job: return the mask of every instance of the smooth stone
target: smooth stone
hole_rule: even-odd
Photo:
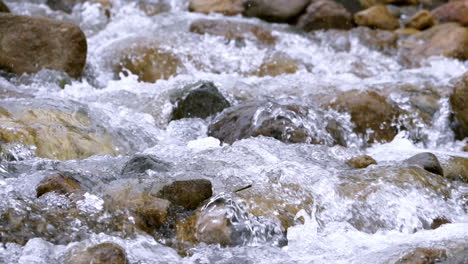
[[[444,173],[439,161],[435,155],[431,153],[427,152],[423,153],[420,153],[413,156],[405,160],[404,163],[408,164],[409,165],[413,165],[418,166],[432,173],[437,174],[444,177]]]
[[[122,175],[135,174],[139,174],[144,173],[148,170],[159,172],[168,172],[170,169],[170,164],[167,163],[153,156],[149,155],[136,155],[128,161],[125,164],[123,168],[121,173]]]
[[[197,179],[193,180],[181,181],[176,181],[170,184],[163,187],[158,194],[158,197],[168,200],[172,203],[183,207],[189,210],[193,210],[200,206],[204,201],[210,198],[213,194],[212,189],[212,185],[210,181],[205,179]]]
[[[189,5],[189,11],[207,14],[214,12],[215,13],[221,13],[225,15],[229,15],[230,16],[239,14],[243,12],[244,10],[243,0],[190,0]]]
[[[292,20],[305,10],[310,1],[311,0],[245,0],[244,3],[245,10],[243,13],[244,16],[251,17],[257,17],[265,20],[271,22],[286,22]]]
[[[330,0],[319,0],[315,1],[308,6],[305,13],[299,19],[297,25],[300,28],[306,31],[309,31],[323,29],[344,29],[344,30],[352,28],[354,24],[352,16],[346,9],[343,5]]]
[[[347,164],[353,168],[357,169],[366,168],[371,165],[375,165],[378,163],[370,156],[366,155],[362,155],[360,156],[354,157],[346,161]]]
[[[391,30],[397,29],[399,27],[399,23],[397,19],[390,12],[387,7],[381,5],[377,5],[369,8],[365,10],[359,12],[354,15],[354,20],[356,24],[360,26],[364,26],[372,28],[376,28],[380,29]]]

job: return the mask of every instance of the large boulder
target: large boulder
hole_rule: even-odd
[[[457,22],[464,26],[468,26],[468,0],[462,0],[458,1],[452,1],[440,6],[432,11],[434,17],[441,22]]]
[[[306,31],[316,30],[321,29],[349,29],[353,27],[353,19],[350,13],[340,4],[330,0],[318,0],[309,5],[306,10],[306,13],[301,16],[298,21],[297,26]]]
[[[356,24],[360,26],[364,26],[372,28],[376,28],[380,29],[391,30],[398,29],[399,25],[398,19],[394,17],[391,13],[388,8],[382,5],[377,5],[369,8],[365,10],[359,12],[354,15],[354,20]]]
[[[1,1],[0,2],[0,13],[2,12],[9,13],[10,11],[7,5],[5,4]]]
[[[77,252],[67,258],[65,264],[91,264],[89,263],[98,264],[127,264],[128,262],[125,251],[123,248],[116,244],[112,243],[102,243],[95,246],[88,248],[84,251]]]
[[[242,40],[246,39],[259,42],[268,45],[274,44],[276,42],[276,38],[271,34],[271,32],[259,26],[249,23],[245,23],[232,21],[220,20],[204,19],[200,19],[193,22],[190,26],[190,32],[201,34],[207,34],[219,36],[223,36],[227,39],[232,40]]]
[[[205,179],[195,179],[197,180],[177,181],[163,187],[158,194],[158,196],[171,202],[176,205],[181,206],[189,210],[193,210],[195,209],[212,196],[212,185],[210,181]]]
[[[218,90],[212,82],[199,82],[186,88],[183,92],[177,99],[172,114],[172,120],[176,120],[184,118],[205,118],[221,111],[230,106],[230,104]]]
[[[61,71],[68,73],[71,77],[77,78],[82,75],[86,60],[87,52],[87,44],[86,37],[78,26],[62,21],[56,21],[45,18],[39,18],[0,13],[0,69],[19,74],[37,72],[43,69],[47,69]]]
[[[462,77],[458,82],[451,95],[450,96],[450,102],[454,118],[456,122],[455,129],[456,134],[459,139],[464,139],[462,138],[468,137],[468,72],[462,76]]]
[[[285,22],[290,21],[302,13],[310,2],[310,0],[246,0],[244,3],[245,10],[243,14],[249,17],[256,17],[272,22]]]
[[[190,0],[189,6],[189,10],[195,12],[203,13],[207,14],[213,12],[217,13],[221,13],[225,15],[236,15],[241,13],[244,11],[243,0]]]

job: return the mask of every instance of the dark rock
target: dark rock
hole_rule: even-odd
[[[336,0],[334,1],[342,5],[352,14],[353,14],[363,9],[362,4],[361,6],[361,1],[357,0]]]
[[[7,5],[5,4],[1,1],[0,2],[0,12],[10,13],[10,11]]]
[[[432,229],[436,229],[445,224],[451,223],[451,221],[447,220],[448,219],[441,217],[443,218],[435,218],[432,222],[430,228]]]
[[[276,39],[271,33],[271,32],[257,25],[246,23],[232,21],[220,20],[204,19],[200,19],[193,22],[190,26],[190,32],[201,34],[207,34],[219,36],[223,36],[230,40],[241,40],[248,39],[254,41],[258,41],[262,43],[267,45],[271,45],[275,43]]]
[[[37,198],[49,192],[55,192],[60,194],[69,195],[74,193],[78,193],[82,190],[79,182],[71,177],[58,173],[47,176],[47,177],[42,180],[36,188],[37,194]]]
[[[245,10],[243,14],[248,17],[256,17],[272,22],[286,22],[292,20],[305,10],[305,9],[310,2],[310,0],[246,0],[244,3]]]
[[[455,121],[456,121],[455,129],[455,133],[458,139],[462,139],[468,136],[468,73],[465,73],[458,82],[451,95],[450,96],[450,102]]]
[[[48,69],[67,72],[71,77],[77,78],[81,76],[85,65],[87,53],[87,43],[85,35],[78,26],[68,23],[60,21],[56,21],[44,18],[39,18],[0,13],[0,43],[2,43],[0,50],[0,69],[12,72],[17,74],[38,72],[43,69]]]
[[[370,156],[366,155],[362,155],[360,156],[354,157],[346,161],[347,164],[353,168],[357,169],[364,168],[365,168],[373,164],[375,164],[376,166],[377,162]]]
[[[86,251],[76,253],[68,259],[66,263],[71,264],[124,264],[128,263],[128,261],[124,249],[118,245],[113,243],[102,243],[95,246],[86,249]]]
[[[380,29],[391,30],[397,29],[399,27],[399,23],[397,19],[391,14],[387,7],[381,5],[377,5],[364,10],[359,12],[354,15],[354,20],[356,24],[360,26],[364,26],[372,28],[376,28]]]
[[[423,153],[420,153],[413,156],[406,160],[405,161],[406,164],[419,166],[428,171],[432,173],[444,176],[443,170],[437,158],[434,154],[427,152]]]
[[[309,31],[323,29],[348,29],[352,28],[354,23],[351,15],[342,5],[331,0],[319,0],[315,1],[307,7],[306,12],[299,19],[297,25],[300,28],[306,31]]]
[[[53,10],[57,10],[66,12],[70,14],[74,6],[78,3],[83,2],[83,0],[47,0],[46,4]]]
[[[196,209],[200,205],[206,200],[212,196],[212,185],[209,180],[201,179],[195,179],[197,180],[180,181],[176,181],[168,185],[164,186],[160,192],[159,192],[157,196],[168,200],[174,204],[178,205],[190,210]]]
[[[432,11],[433,16],[439,21],[444,23],[445,22],[455,22],[459,23],[464,26],[468,26],[468,0],[461,0],[459,1],[452,1],[440,6]]]
[[[433,26],[434,24],[435,26],[436,21],[432,15],[428,10],[420,10],[410,18],[408,22],[405,24],[407,27],[414,28],[419,30],[423,30]]]
[[[208,14],[209,13],[213,12],[217,13],[221,13],[225,15],[236,15],[241,13],[244,11],[243,0],[190,0],[189,9],[190,11]]]
[[[443,260],[447,258],[446,250],[445,249],[423,248],[416,248],[399,259],[395,264],[421,264],[438,263]]]
[[[170,164],[160,160],[150,155],[137,155],[128,161],[127,161],[124,166],[121,173],[125,176],[125,174],[144,173],[148,170],[151,170],[159,172],[167,172],[170,168]]]
[[[218,90],[212,82],[199,82],[184,89],[185,93],[175,101],[175,107],[173,110],[171,120],[176,120],[184,118],[205,118],[221,111],[230,106],[230,104]]]

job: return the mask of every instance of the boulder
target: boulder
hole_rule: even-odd
[[[468,26],[468,0],[462,0],[458,1],[452,1],[440,6],[432,11],[432,15],[440,22],[457,22],[464,26]]]
[[[366,168],[371,165],[374,164],[376,165],[378,163],[370,156],[366,155],[362,155],[360,156],[354,157],[346,161],[347,164],[351,167],[357,169]]]
[[[148,170],[159,172],[168,172],[170,168],[170,164],[158,159],[159,158],[149,155],[136,155],[125,163],[121,173],[122,175],[139,174],[144,173]]]
[[[190,24],[190,32],[201,34],[208,34],[218,36],[223,36],[227,39],[232,40],[243,40],[247,39],[253,41],[257,41],[266,45],[271,45],[276,43],[276,39],[271,33],[271,32],[257,25],[249,23],[237,22],[233,21],[221,20],[203,19],[199,19]]]
[[[450,103],[452,110],[454,119],[456,123],[455,127],[455,131],[457,138],[462,139],[468,137],[468,73],[465,73],[458,81],[455,88],[450,96]]]
[[[393,16],[388,9],[388,8],[382,5],[377,5],[369,8],[365,10],[359,12],[354,15],[354,20],[356,24],[360,26],[364,26],[372,28],[376,28],[380,29],[391,30],[398,29],[399,25],[398,19]]]
[[[310,0],[246,0],[244,3],[245,10],[242,14],[248,17],[256,17],[272,22],[286,22],[292,20],[302,13],[310,2]]]
[[[1,1],[0,2],[0,14],[1,12],[10,13],[10,11],[7,5],[5,4]]]
[[[363,136],[368,143],[387,141],[391,141],[396,135],[398,131],[398,127],[394,123],[400,115],[399,109],[388,102],[384,97],[373,91],[367,92],[352,90],[351,91],[343,92],[337,95],[335,99],[328,106],[340,112],[348,112],[351,116],[351,121],[355,124],[354,131]]]
[[[344,6],[331,0],[319,0],[315,1],[308,6],[305,13],[299,19],[297,25],[300,28],[306,31],[309,31],[323,29],[349,29],[353,27],[353,19],[351,15]]]
[[[116,244],[112,243],[102,243],[95,246],[87,248],[85,251],[75,253],[66,260],[65,264],[91,264],[89,263],[98,264],[127,264],[128,262],[125,251],[123,248]]]
[[[197,180],[177,181],[163,187],[158,194],[158,197],[168,200],[174,204],[185,208],[189,210],[193,210],[200,206],[205,200],[209,199],[212,195],[212,185],[210,181],[205,179],[195,179]]]
[[[43,179],[36,188],[37,198],[45,194],[50,192],[54,192],[60,194],[67,195],[74,194],[82,192],[82,190],[79,182],[73,178],[60,173],[56,173],[48,176]]]
[[[404,163],[405,163],[412,166],[418,166],[432,173],[437,174],[441,176],[444,176],[443,170],[437,158],[434,154],[427,152],[423,153],[420,153],[413,156],[405,160]]]
[[[189,6],[189,10],[193,12],[197,12],[207,14],[213,12],[217,13],[221,13],[225,15],[236,15],[241,13],[244,11],[243,0],[190,0]]]
[[[272,54],[268,54],[264,57],[263,61],[258,70],[257,70],[249,74],[261,77],[270,76],[274,77],[279,75],[286,74],[293,74],[299,70],[299,65],[297,61],[291,58],[287,55],[283,53],[277,52]]]
[[[406,27],[414,28],[419,30],[423,30],[428,28],[431,27],[436,24],[436,21],[432,15],[428,10],[420,10],[411,17],[405,24]]]
[[[218,90],[212,82],[199,82],[185,88],[183,94],[176,99],[175,106],[173,110],[171,120],[176,120],[184,118],[205,118],[220,112],[226,108],[230,107],[230,104]]]
[[[446,250],[444,249],[426,248],[416,248],[403,256],[394,264],[419,264],[438,263],[441,261],[445,260],[447,257]]]
[[[0,13],[0,48],[0,69],[18,74],[38,72],[43,69],[47,69],[61,71],[68,73],[71,77],[77,78],[81,76],[86,62],[87,50],[87,43],[85,35],[78,26],[65,22],[52,20],[45,18],[40,18]]]

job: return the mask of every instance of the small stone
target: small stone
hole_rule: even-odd
[[[190,210],[193,210],[200,206],[205,200],[209,199],[212,195],[212,185],[210,181],[205,179],[195,179],[197,180],[177,181],[165,186],[164,186],[157,196],[168,200],[174,204],[178,205]]]
[[[354,20],[356,24],[360,26],[364,26],[372,28],[376,28],[380,29],[391,30],[397,29],[399,27],[399,23],[397,19],[391,14],[387,7],[381,5],[377,5],[369,8],[365,10],[359,12],[354,15]]]
[[[447,219],[442,217],[443,218],[435,218],[431,224],[430,228],[432,229],[436,229],[445,224],[448,224],[452,222],[448,220]]]
[[[415,155],[404,161],[406,164],[411,165],[415,165],[421,167],[426,170],[432,173],[444,176],[443,170],[437,158],[434,154],[427,152],[423,153],[420,153]]]
[[[83,252],[76,253],[67,260],[65,264],[91,264],[124,264],[128,263],[128,261],[124,249],[118,245],[113,243],[102,243],[95,246],[89,248]]]
[[[123,168],[121,173],[122,175],[133,174],[139,174],[144,173],[148,170],[159,172],[167,172],[170,168],[169,164],[154,157],[150,155],[136,155],[128,161],[125,164]]]
[[[408,27],[420,30],[423,30],[432,26],[435,25],[436,22],[434,18],[431,13],[427,10],[420,10],[410,18],[408,22],[405,25]]]
[[[465,145],[462,150],[465,152],[468,152],[468,145]]]
[[[349,29],[353,27],[353,20],[351,14],[340,4],[333,1],[327,0],[320,0],[312,3],[308,6],[305,13],[299,19],[297,25],[300,28],[306,31],[309,31],[323,29]]]
[[[371,165],[374,164],[376,165],[378,163],[370,156],[366,155],[362,155],[360,156],[354,157],[346,161],[347,164],[353,168],[357,169],[366,168]]]
[[[38,197],[50,192],[55,192],[59,194],[69,195],[75,193],[81,192],[81,187],[79,182],[71,177],[58,173],[47,176],[42,180],[36,188],[37,196]]]
[[[0,2],[0,12],[10,13],[10,11],[7,5],[5,4],[1,1]]]
[[[310,0],[246,0],[244,3],[245,10],[243,13],[244,16],[251,17],[256,17],[272,22],[286,22],[292,20],[305,10],[305,9],[310,2]]]
[[[444,23],[445,22],[456,22],[464,26],[468,26],[468,0],[461,0],[459,1],[452,1],[440,6],[432,11],[433,16],[439,21]]]
[[[437,263],[447,258],[446,250],[445,249],[423,248],[416,248],[399,259],[395,264],[420,264]]]
[[[208,14],[209,13],[213,12],[217,13],[221,13],[225,15],[230,15],[230,16],[239,14],[244,11],[243,0],[190,0],[189,9],[190,11]]]

